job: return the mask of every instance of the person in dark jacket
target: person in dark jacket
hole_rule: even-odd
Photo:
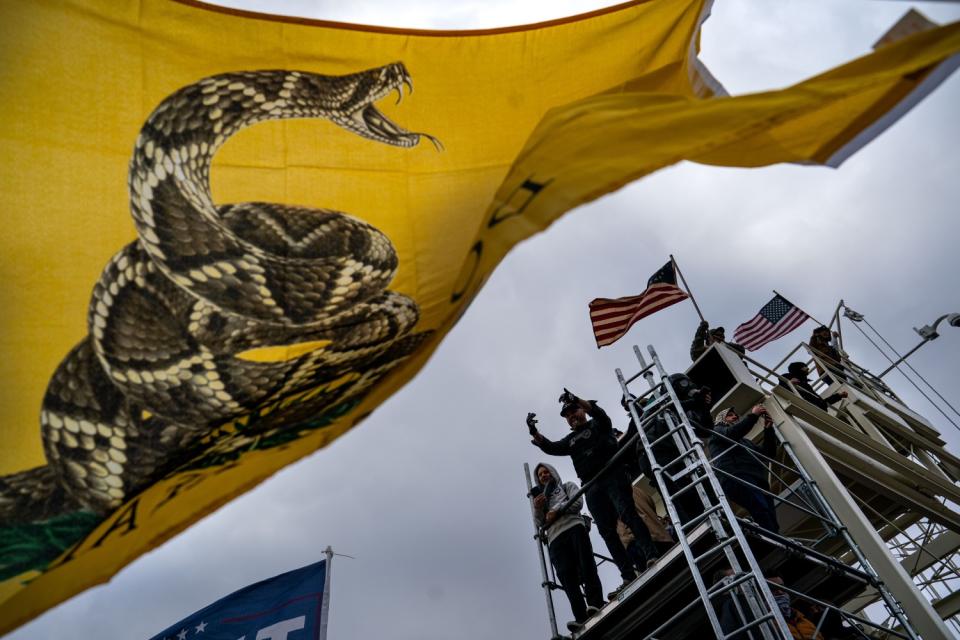
[[[584,484],[593,480],[585,495],[588,508],[596,523],[598,532],[605,543],[623,579],[623,584],[610,596],[613,597],[636,577],[636,573],[617,532],[617,520],[622,521],[631,530],[649,568],[659,556],[649,532],[634,507],[630,482],[622,465],[617,465],[606,474],[597,475],[619,449],[610,418],[595,402],[578,398],[565,389],[562,397],[561,415],[567,420],[572,432],[559,441],[550,441],[532,426],[533,444],[549,455],[569,455],[579,477]]]
[[[669,379],[687,418],[700,438],[707,438],[712,427],[709,411],[712,401],[712,392],[708,386],[697,387],[685,374],[671,374]],[[659,486],[650,461],[641,441],[637,437],[636,446],[636,475],[643,473],[650,481],[652,486],[663,495],[664,488],[672,495],[691,483],[691,475],[686,475],[676,482],[665,477],[665,487]],[[686,523],[703,512],[703,503],[692,489],[674,498],[673,502],[681,524]],[[653,446],[653,452],[659,464],[663,465],[675,461],[665,471],[675,474],[683,465],[683,461],[677,461],[680,452],[673,438],[667,438]],[[641,411],[641,420],[646,423],[645,431],[648,441],[653,442],[668,432],[669,426],[662,412],[658,417],[650,419],[650,410]],[[626,442],[638,432],[632,417],[622,441]],[[673,425],[679,424],[677,416],[672,410],[668,410],[673,419]],[[624,397],[622,404],[629,414],[627,403],[629,399]]]
[[[823,376],[824,382],[828,385],[832,383],[831,373],[841,380],[845,380],[846,377],[843,371],[843,361],[841,352],[831,343],[831,333],[828,327],[824,326],[819,326],[813,330],[809,343],[810,347],[816,352],[816,355],[822,359],[828,370],[827,372],[818,362],[817,367],[819,373]]]
[[[727,343],[725,340],[725,330],[722,326],[709,329],[709,325],[706,321],[702,321],[698,326],[690,350],[690,356],[692,361],[696,361],[712,344],[719,343],[723,343],[732,349],[742,354],[745,352],[744,347],[736,343]]]
[[[808,379],[809,369],[804,362],[797,361],[789,364],[787,373],[782,375],[779,384],[789,389],[788,380],[792,383],[801,397],[825,412],[829,406],[848,396],[847,391],[841,391],[824,398],[818,395],[812,387]]]
[[[575,482],[563,483],[557,470],[549,464],[539,463],[535,469],[537,484],[533,501],[535,518],[538,525],[544,529],[550,559],[556,570],[557,577],[568,599],[575,620],[567,625],[570,631],[578,631],[588,617],[598,612],[604,604],[601,584],[594,561],[592,545],[581,512],[583,501],[582,496],[564,510],[559,509],[580,489]]]
[[[758,525],[775,533],[779,533],[774,501],[765,491],[770,492],[767,464],[754,454],[760,454],[772,458],[776,450],[777,442],[770,418],[763,406],[758,404],[741,420],[734,407],[727,408],[717,414],[709,444],[713,466],[716,470],[720,485],[728,500],[736,503],[746,509]],[[764,426],[762,446],[758,446],[745,437],[762,417]]]

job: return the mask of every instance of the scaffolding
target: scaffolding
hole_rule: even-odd
[[[773,456],[712,431],[704,444],[704,426],[692,418],[652,346],[649,365],[638,347],[633,348],[640,370],[628,378],[617,368],[616,375],[637,431],[598,475],[623,472],[623,461],[641,449],[649,461],[649,478],[633,479],[658,489],[659,508],[673,524],[677,543],[571,636],[578,639],[673,638],[792,639],[800,615],[816,628],[812,638],[896,638],[938,640],[960,637],[956,616],[960,605],[960,513],[960,460],[948,453],[934,426],[910,409],[882,381],[851,362],[831,362],[803,343],[781,361],[801,357],[821,374],[812,386],[817,394],[846,396],[830,408],[773,370],[720,344],[714,345],[686,371],[692,381],[713,388],[714,409],[733,405],[740,414],[759,403],[771,418],[777,446]],[[769,498],[775,504],[779,533],[757,525],[723,490],[736,482]],[[767,468],[769,483],[762,487],[734,477],[717,462],[738,447]],[[559,638],[552,593],[560,588],[544,555],[545,535],[536,531],[552,638]],[[560,511],[590,489],[596,477],[569,499]],[[787,615],[777,604],[787,593],[792,599]],[[762,423],[746,437],[752,441],[763,435]],[[528,493],[533,507],[529,468],[525,465]]]

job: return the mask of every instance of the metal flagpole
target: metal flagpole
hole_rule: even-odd
[[[838,304],[833,315],[832,314],[830,325],[827,327],[833,330],[836,323],[836,329],[839,330],[840,325],[839,321],[839,317],[840,311],[843,306],[843,300],[841,299]]]
[[[706,321],[682,273],[673,255],[671,253],[669,256],[674,268],[679,276],[696,311],[702,322],[706,322]]]
[[[328,545],[324,552],[326,557],[325,570],[325,577],[321,605],[321,617],[317,640],[326,640],[329,615],[329,611],[332,559],[334,555],[332,548]]]
[[[842,351],[843,349],[843,342],[842,329],[840,319],[841,310],[845,307],[843,299],[840,300],[834,315],[834,318],[831,322],[831,326],[835,321],[837,334],[836,338],[837,348]]]

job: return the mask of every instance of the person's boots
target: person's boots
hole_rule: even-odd
[[[612,601],[628,586],[636,579],[636,575],[624,578],[622,584],[609,593],[608,592],[607,596],[608,601]]]

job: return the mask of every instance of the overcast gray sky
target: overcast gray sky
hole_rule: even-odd
[[[585,306],[591,298],[637,294],[670,253],[675,254],[708,319],[729,329],[753,316],[775,289],[826,322],[841,297],[903,352],[919,340],[911,329],[960,308],[957,285],[960,178],[960,78],[956,74],[901,121],[837,169],[791,166],[742,171],[684,164],[656,174],[567,215],[546,232],[515,247],[421,374],[359,427],[328,447],[288,468],[126,568],[111,583],[85,592],[8,636],[12,640],[72,637],[111,640],[146,638],[218,598],[249,583],[315,561],[326,545],[357,558],[335,560],[329,638],[339,640],[385,637],[394,640],[545,638],[549,637],[521,465],[544,458],[529,443],[523,419],[528,410],[540,413],[543,432],[556,439],[567,430],[555,411],[562,386],[616,409],[619,391],[612,369],[632,366],[631,344],[654,343],[668,368],[683,369],[697,316],[686,302],[642,321],[615,346],[596,351]],[[732,94],[783,87],[859,56],[912,4],[873,0],[718,0],[704,29],[702,59]],[[306,2],[284,2],[283,12],[327,19],[422,28],[475,28],[524,23],[577,13],[608,4],[603,2],[486,0],[457,2]],[[960,407],[960,330],[946,327],[941,338],[920,350],[910,362],[955,405]],[[888,379],[917,410],[934,420],[959,454],[960,435],[895,375]],[[878,372],[886,361],[847,324],[847,349],[857,361]],[[757,353],[771,366],[810,332],[811,323]],[[960,19],[960,5],[921,1],[914,5],[939,23]],[[566,458],[551,461],[570,479],[576,479]],[[604,587],[615,587],[615,577],[604,572]]]

